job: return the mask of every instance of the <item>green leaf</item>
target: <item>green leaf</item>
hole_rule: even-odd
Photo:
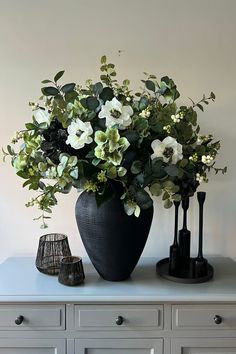
[[[84,98],[80,99],[80,101],[81,105],[85,108],[88,108],[87,105],[86,101],[87,103],[86,98]]]
[[[89,109],[95,111],[95,109],[99,106],[99,102],[96,97],[90,96],[91,97],[87,97],[86,100],[86,104],[88,108]]]
[[[76,91],[72,91],[65,94],[65,100],[68,102],[75,102],[73,101],[77,98],[78,94]]]
[[[55,75],[54,80],[56,82],[62,77],[65,71],[63,70],[64,71],[60,71]]]
[[[73,91],[75,87],[75,83],[67,83],[69,84],[65,84],[65,85],[61,87],[62,92],[67,93]]]
[[[210,98],[214,100],[216,97],[214,93],[212,92],[211,91]]]
[[[131,167],[131,171],[133,174],[137,174],[141,172],[142,168],[142,164],[143,165],[141,161],[137,160],[133,162]]]
[[[172,199],[177,202],[179,202],[183,199],[182,198],[180,194],[176,194],[172,196]]]
[[[160,184],[159,183],[155,183],[151,185],[149,189],[150,189],[151,194],[155,196],[160,196],[162,193],[162,188]]]
[[[163,183],[163,187],[169,192],[172,192],[175,187],[175,184],[171,181],[167,181]]]
[[[51,83],[53,81],[46,79],[44,80],[40,83],[46,84],[47,83]]]
[[[101,64],[106,64],[107,58],[104,54],[101,58]]]
[[[29,176],[27,172],[21,171],[19,171],[16,173],[17,175],[18,176],[25,179],[29,178]]]
[[[134,144],[139,140],[139,136],[138,132],[134,131],[126,131],[122,134],[126,137],[130,144]]]
[[[201,111],[204,111],[204,109],[202,105],[198,103],[197,106]]]
[[[156,89],[155,86],[154,82],[150,80],[147,80],[145,83],[147,89],[151,91],[155,92]]]
[[[123,81],[123,85],[126,86],[130,85],[130,80],[126,79],[124,80]]]
[[[37,129],[37,126],[32,123],[26,123],[25,126],[27,130],[33,130]]]
[[[114,96],[113,91],[111,88],[107,87],[103,88],[103,89],[99,96],[104,102],[105,103],[108,99],[108,101],[112,100]]]
[[[147,107],[149,103],[149,101],[147,97],[143,96],[140,98],[139,104],[139,108],[141,111],[147,108]]]
[[[189,159],[184,159],[179,162],[179,166],[182,168],[186,167],[189,161],[187,160]]]
[[[22,186],[25,187],[30,184],[31,184],[31,180],[29,179],[25,181]]]
[[[139,189],[136,193],[135,198],[137,203],[140,207],[142,209],[146,209],[150,208],[153,204],[153,201],[148,193],[143,189]]]
[[[13,149],[10,145],[7,145],[7,150],[10,155],[15,155],[15,153]]]
[[[168,209],[169,208],[173,205],[173,203],[170,199],[166,199],[164,202],[164,208]]]
[[[152,171],[155,177],[159,179],[165,178],[163,177],[167,176],[167,174],[164,168],[163,167],[163,160],[159,158],[155,158],[152,162]]]
[[[103,86],[101,82],[98,82],[94,84],[93,87],[93,91],[96,96],[99,96],[101,93],[103,89]]]
[[[46,87],[45,87],[41,89],[41,90],[43,94],[43,95],[48,96],[55,96],[59,94],[59,90],[57,88],[50,86]]]
[[[170,166],[166,166],[164,169],[167,174],[172,177],[174,177],[178,176],[179,170],[177,166],[175,165],[168,165]]]

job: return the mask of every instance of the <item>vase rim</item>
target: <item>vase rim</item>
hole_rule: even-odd
[[[40,237],[40,241],[47,242],[54,242],[63,241],[67,239],[67,235],[59,233],[50,233],[43,235]]]
[[[61,260],[61,263],[66,264],[73,264],[81,261],[82,259],[81,257],[77,256],[65,256],[67,257],[63,257]]]

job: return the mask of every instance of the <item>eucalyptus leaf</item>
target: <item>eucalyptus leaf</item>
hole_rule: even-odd
[[[101,58],[101,64],[106,64],[107,58],[104,54]]]
[[[103,89],[99,96],[101,100],[102,99],[104,102],[105,103],[108,99],[108,101],[112,100],[112,99],[114,96],[113,90],[111,88],[107,87],[103,88]]]
[[[56,88],[52,86],[47,86],[49,87],[45,87],[41,89],[41,90],[43,94],[43,95],[48,96],[55,96],[59,94],[59,90]]]
[[[175,165],[168,165],[170,166],[166,166],[164,169],[167,174],[172,177],[174,177],[178,176],[179,172],[179,170],[177,166]]]
[[[72,92],[74,89],[76,85],[74,84],[76,83],[69,83],[67,84],[66,84],[61,87],[61,91],[66,94],[67,93]]]
[[[142,209],[146,209],[150,208],[153,204],[153,201],[148,193],[143,189],[139,189],[136,193],[135,198],[137,203],[140,207]]]
[[[151,91],[155,92],[156,88],[154,82],[150,80],[147,80],[145,83],[147,89]]]
[[[164,202],[164,208],[169,209],[173,204],[173,203],[170,199],[166,199]]]
[[[149,101],[147,97],[146,96],[142,96],[139,101],[139,108],[141,111],[147,108],[149,103]]]
[[[92,96],[88,97],[86,99],[86,105],[88,109],[95,111],[98,106],[99,106],[99,102],[96,97]]]
[[[93,91],[96,96],[99,96],[101,93],[103,89],[103,86],[101,82],[98,82],[94,84],[93,87]]]
[[[62,77],[65,71],[63,70],[61,71],[60,71],[55,75],[54,80],[56,82]]]
[[[131,168],[131,172],[134,174],[138,174],[140,173],[142,169],[142,165],[143,165],[141,161],[137,160],[133,162]]]
[[[149,187],[151,188],[149,188],[152,195],[156,196],[160,196],[162,193],[162,188],[160,184],[158,183],[154,183]]]

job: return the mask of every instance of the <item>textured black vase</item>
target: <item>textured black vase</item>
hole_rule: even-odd
[[[78,228],[84,245],[90,259],[100,276],[106,280],[113,281],[121,281],[127,279],[134,269],[142,253],[148,236],[152,221],[153,213],[153,207],[146,210],[142,210],[139,217],[131,216],[126,215],[122,202],[118,196],[103,204],[98,209],[95,198],[95,194],[84,192],[78,198],[75,209]]]

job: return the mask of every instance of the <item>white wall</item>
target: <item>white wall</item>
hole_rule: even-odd
[[[116,63],[122,78],[130,77],[134,88],[138,88],[143,71],[155,73],[160,77],[167,74],[175,80],[182,95],[178,102],[188,104],[188,96],[196,100],[212,90],[217,96],[216,102],[208,107],[205,114],[199,113],[203,133],[213,133],[217,139],[222,139],[222,147],[218,162],[219,166],[228,165],[229,170],[227,175],[212,176],[210,183],[201,187],[207,191],[205,215],[205,253],[218,254],[236,257],[236,197],[235,180],[236,174],[235,151],[235,128],[236,36],[236,0],[171,0],[167,1],[155,0],[121,0],[117,1],[109,0],[40,0],[0,0],[0,145],[5,146],[12,137],[14,131],[22,129],[25,122],[30,120],[31,112],[27,104],[40,96],[41,80],[53,76],[58,70],[66,69],[65,81],[83,82],[88,78],[95,79],[99,77],[99,57],[106,53],[111,61]],[[39,223],[32,221],[33,217],[39,215],[36,209],[27,209],[24,205],[31,196],[31,192],[21,187],[23,181],[17,178],[10,164],[0,164],[0,258],[19,255],[35,255],[39,236],[45,232],[39,228]],[[59,205],[55,208],[48,232],[62,232],[68,234],[73,254],[85,255],[79,236],[74,217],[74,206],[77,195],[75,190],[71,195],[59,197]],[[166,255],[173,236],[173,210],[164,210],[159,200],[155,205],[155,214],[150,235],[144,254],[157,257]],[[191,206],[189,222],[195,245],[197,237],[197,204],[195,199]],[[122,55],[118,57],[118,50],[123,50]]]

